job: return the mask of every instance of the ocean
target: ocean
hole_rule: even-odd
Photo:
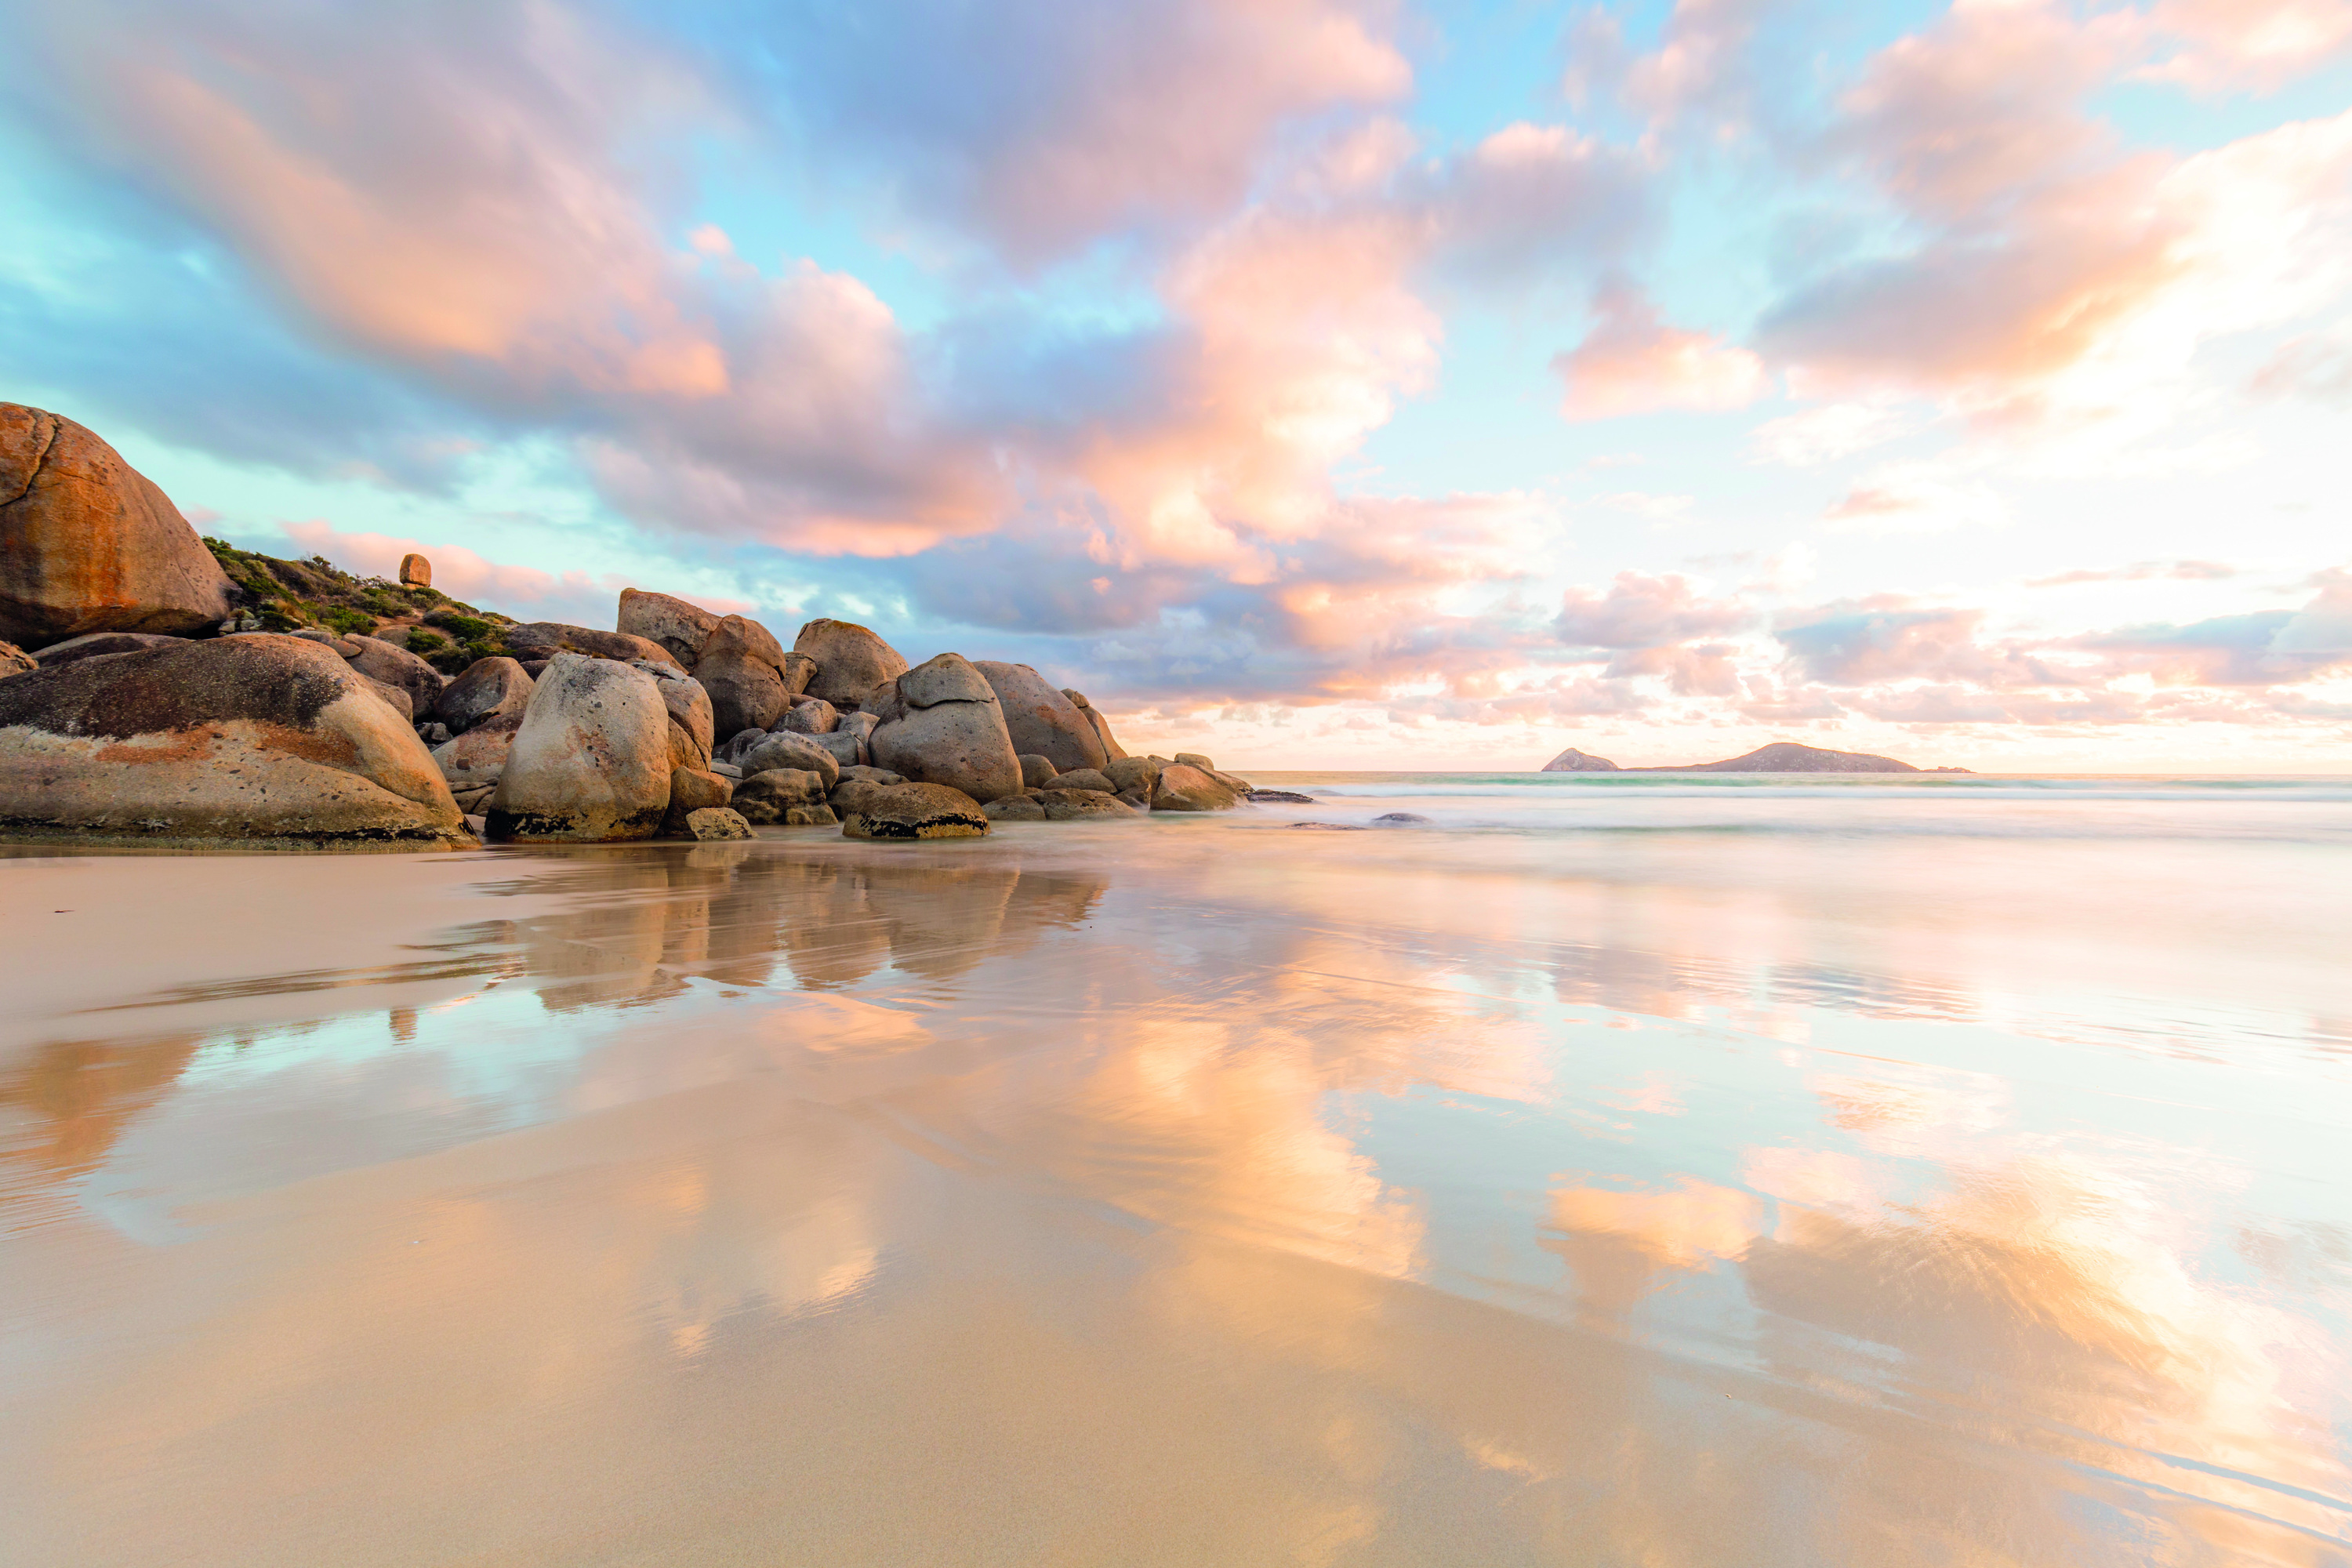
[[[2334,1564],[2352,1560],[2352,778],[1248,773],[1312,801],[1124,823],[1006,825],[986,840],[895,846],[782,829],[751,842],[364,857],[16,852],[0,862],[11,968],[0,1045],[0,1563],[64,1564]]]

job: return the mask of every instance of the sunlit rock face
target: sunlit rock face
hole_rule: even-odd
[[[172,634],[208,627],[223,620],[233,609],[232,586],[213,556],[167,497],[95,434],[71,420],[22,405],[0,403],[0,638],[31,650],[92,631],[122,631]]]

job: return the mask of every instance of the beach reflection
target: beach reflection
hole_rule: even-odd
[[[2346,1195],[2326,1158],[2341,1086],[2306,1094],[2299,1124],[2245,1064],[2063,1040],[2084,1006],[1948,944],[1935,965],[1884,968],[1842,922],[1700,891],[1528,883],[1509,901],[1415,862],[1334,861],[1331,838],[1018,836],[940,855],[814,839],[482,855],[472,859],[473,918],[433,935],[355,931],[347,962],[302,971],[319,999],[308,1018],[179,1027],[272,986],[268,969],[169,986],[0,1058],[1,1488],[25,1563],[2051,1563],[2345,1562],[2351,1484],[2340,1462]]]

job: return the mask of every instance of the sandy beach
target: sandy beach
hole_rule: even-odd
[[[0,862],[16,973],[0,1045],[0,1503],[15,1564],[1037,1563],[2179,1563],[2344,1561],[2347,1100],[2352,792],[2323,785],[1652,785],[1309,779],[1319,805],[898,847],[778,829],[753,842],[387,856],[23,856]],[[1431,819],[1405,829],[1342,830],[1399,808]]]

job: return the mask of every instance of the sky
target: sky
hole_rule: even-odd
[[[1989,771],[2352,771],[2352,0],[1411,5],[1371,0],[465,1],[82,0],[12,7],[0,78],[0,394],[90,425],[215,536],[377,573],[422,550],[446,592],[518,616],[608,626],[625,584],[793,627],[820,614],[868,623],[908,655],[1013,658],[1087,692],[1132,749],[1209,751],[1223,766],[1532,768],[1569,745],[1629,763],[1704,761],[1783,738]]]

